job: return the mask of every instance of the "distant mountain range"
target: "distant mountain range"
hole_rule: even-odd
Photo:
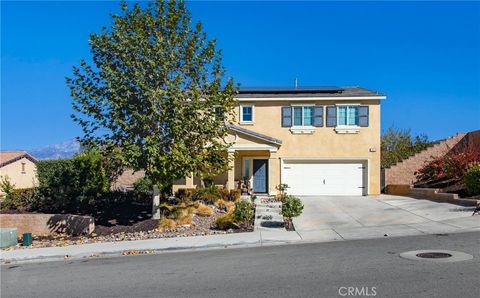
[[[65,158],[69,158],[80,151],[80,144],[75,140],[69,140],[62,143],[49,145],[41,148],[30,150],[28,151],[31,155],[40,160],[61,159]]]

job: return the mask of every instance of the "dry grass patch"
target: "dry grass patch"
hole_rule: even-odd
[[[232,228],[235,228],[236,226],[234,222],[234,208],[232,208],[223,216],[217,218],[215,222],[218,229],[225,230]]]
[[[235,203],[231,201],[226,201],[222,199],[219,199],[215,204],[216,207],[220,209],[222,209],[228,211],[232,209],[235,205]]]
[[[161,218],[159,224],[159,231],[163,232],[173,230],[175,229],[177,225],[175,221],[171,219],[165,218]]]
[[[189,214],[180,218],[176,221],[177,225],[188,225],[192,224],[193,219],[193,215],[191,214]]]
[[[213,215],[214,212],[212,208],[208,206],[201,203],[198,204],[198,205],[193,211],[196,215],[201,216],[207,217]]]

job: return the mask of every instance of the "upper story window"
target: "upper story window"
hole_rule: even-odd
[[[360,127],[369,127],[369,106],[356,104],[339,104],[335,106],[326,106],[326,127],[335,127],[335,131],[338,133],[360,133]]]
[[[293,109],[293,126],[313,126],[314,106],[294,106]]]
[[[24,174],[26,173],[25,168],[26,163],[22,162],[21,165],[21,173]]]
[[[337,111],[338,115],[337,116],[337,125],[340,126],[358,126],[359,124],[359,106],[338,106]]]
[[[244,105],[240,106],[240,123],[242,124],[249,123],[253,123],[253,106],[251,105]]]

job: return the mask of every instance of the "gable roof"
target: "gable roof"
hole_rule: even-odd
[[[330,99],[328,98],[337,99],[366,98],[367,99],[386,99],[385,95],[375,91],[356,86],[357,87],[346,87],[324,86],[319,86],[315,87],[303,87],[291,88],[279,87],[275,88],[269,87],[250,87],[240,88],[238,95],[236,96],[239,100],[252,98],[265,99],[299,98],[301,99],[305,99],[309,97],[321,98]]]
[[[231,130],[237,132],[242,133],[255,138],[260,139],[264,141],[278,145],[282,145],[282,141],[278,139],[250,130],[247,129],[236,125],[230,124],[229,123],[228,128]]]
[[[0,167],[3,167],[14,162],[23,158],[26,158],[35,163],[39,161],[25,151],[0,151]]]

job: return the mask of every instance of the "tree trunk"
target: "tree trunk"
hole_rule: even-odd
[[[161,218],[160,205],[160,192],[158,186],[154,185],[153,187],[153,191],[152,210],[152,219],[159,219]]]

